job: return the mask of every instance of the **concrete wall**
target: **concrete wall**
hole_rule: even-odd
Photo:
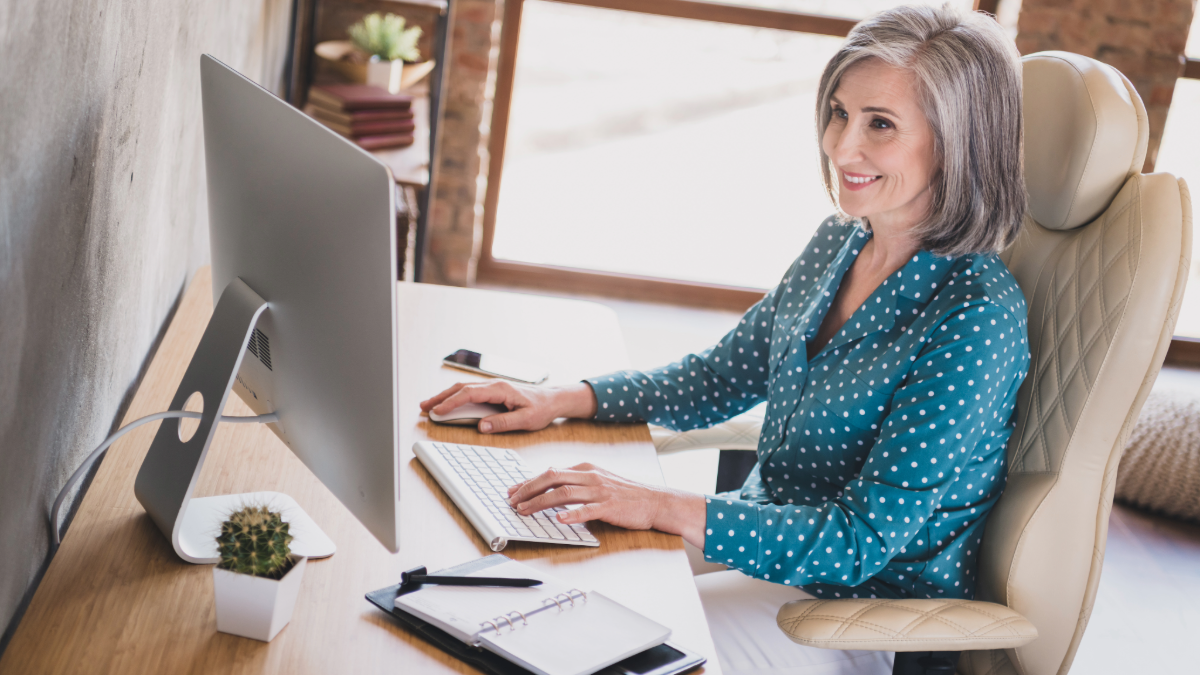
[[[0,630],[8,626],[46,563],[49,538],[48,510],[60,488],[85,455],[114,428],[115,419],[184,285],[208,257],[198,60],[206,51],[278,92],[288,40],[291,0],[0,0],[0,269],[0,542]]]

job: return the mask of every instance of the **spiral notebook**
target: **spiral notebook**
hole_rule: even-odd
[[[578,588],[502,555],[493,555],[442,574],[540,579],[542,586],[527,588],[429,586],[395,597],[394,606],[432,624],[465,643],[483,648],[540,675],[586,675],[663,643],[671,636],[669,629],[625,607],[596,591]]]

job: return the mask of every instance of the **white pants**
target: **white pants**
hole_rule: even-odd
[[[752,578],[722,565],[705,562],[702,553],[694,547],[685,544],[722,670],[727,675],[888,675],[892,672],[893,654],[886,652],[826,650],[800,645],[791,641],[776,625],[776,616],[780,606],[790,601],[814,597],[801,589]]]

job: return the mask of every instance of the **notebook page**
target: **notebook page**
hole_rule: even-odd
[[[515,611],[523,612],[527,617],[547,609],[558,609],[551,603],[548,608],[542,601],[546,598],[575,588],[541,571],[515,561],[509,560],[500,564],[471,572],[464,576],[472,576],[539,579],[544,582],[540,586],[525,588],[499,587],[472,587],[427,585],[415,592],[399,596],[395,600],[395,606],[433,624],[467,643],[475,643],[482,623]],[[514,613],[513,621],[522,621]]]
[[[482,646],[540,675],[586,675],[664,642],[672,635],[669,629],[621,605],[597,592],[589,592],[586,602],[580,602],[576,607],[542,613],[529,620],[528,627],[519,623],[512,631],[506,626],[498,634],[489,631],[480,636]]]

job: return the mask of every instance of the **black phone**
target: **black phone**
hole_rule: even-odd
[[[676,675],[697,668],[706,662],[706,658],[668,643],[664,643],[634,655],[599,671],[596,675]]]
[[[475,373],[531,384],[540,384],[548,378],[548,373],[542,368],[522,362],[491,355],[484,355],[470,350],[460,349],[444,358],[443,363],[448,366]]]

